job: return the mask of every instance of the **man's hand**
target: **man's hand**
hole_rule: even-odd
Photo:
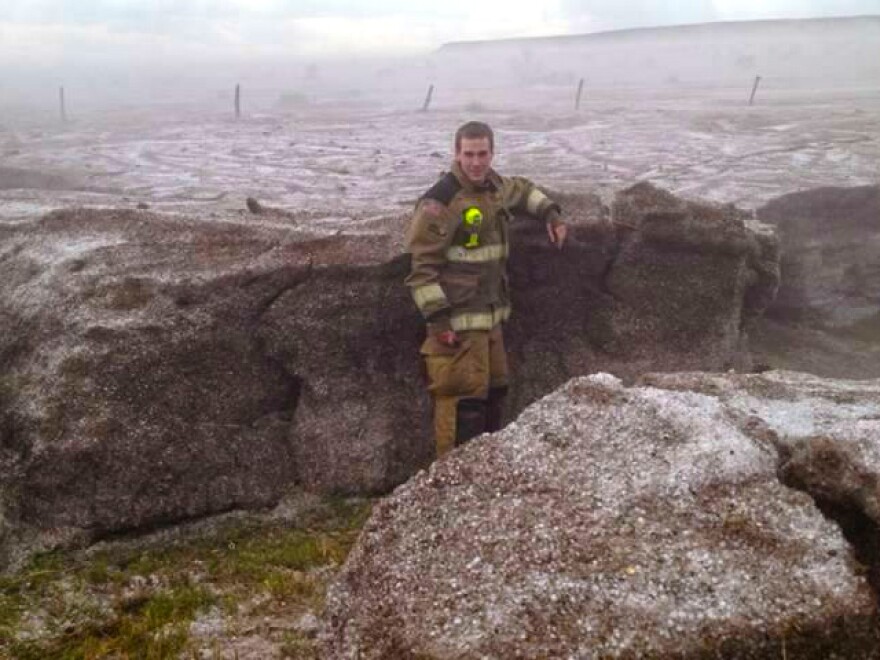
[[[565,241],[567,234],[567,226],[560,221],[554,220],[546,224],[547,233],[551,244],[556,245],[557,249],[561,250]]]
[[[451,330],[447,330],[442,332],[437,335],[437,340],[441,343],[449,347],[453,348],[459,346],[459,339],[455,331]]]

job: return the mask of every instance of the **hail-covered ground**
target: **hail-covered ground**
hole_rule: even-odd
[[[268,205],[308,214],[315,224],[329,227],[404,212],[452,161],[451,133],[462,122],[474,118],[490,122],[497,131],[496,167],[503,173],[525,175],[550,188],[572,192],[593,191],[603,196],[643,179],[682,195],[754,208],[779,195],[811,187],[876,183],[880,164],[880,85],[820,89],[769,82],[760,85],[753,106],[748,104],[751,80],[738,87],[700,88],[679,84],[653,88],[585,89],[579,109],[574,108],[574,87],[554,86],[513,89],[470,87],[455,91],[438,87],[427,112],[420,111],[425,88],[413,87],[393,95],[315,93],[291,99],[267,89],[251,100],[245,89],[242,117],[235,119],[229,97],[189,103],[146,103],[112,108],[77,107],[74,92],[68,92],[68,120],[62,124],[47,107],[36,113],[0,115],[0,222],[20,221],[65,206],[130,207],[146,204],[153,210],[181,212],[209,219],[241,208],[249,195]]]

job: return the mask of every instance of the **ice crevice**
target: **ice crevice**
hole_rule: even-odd
[[[856,560],[866,568],[868,583],[880,608],[880,525],[876,514],[877,478],[857,465],[850,454],[830,438],[819,435],[793,445],[779,439],[775,444],[778,450],[777,476],[784,486],[806,493],[825,517],[839,527],[845,539],[853,549]]]

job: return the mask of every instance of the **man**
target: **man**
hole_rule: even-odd
[[[499,430],[509,374],[501,327],[511,314],[506,267],[509,250],[509,221],[515,214],[526,213],[545,223],[550,242],[561,250],[568,231],[560,219],[560,207],[526,179],[501,177],[491,167],[494,151],[494,134],[489,126],[480,122],[467,122],[455,132],[455,156],[452,168],[418,201],[407,240],[412,260],[406,283],[427,323],[427,337],[420,350],[426,362],[429,389],[434,401],[434,429],[437,457],[483,432]]]

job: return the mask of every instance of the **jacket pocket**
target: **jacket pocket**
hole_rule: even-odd
[[[469,340],[463,340],[459,346],[451,347],[440,342],[434,337],[429,336],[422,345],[421,353],[424,357],[427,370],[429,383],[428,390],[435,395],[444,396],[478,396],[485,388],[485,370],[475,353],[473,343]]]

